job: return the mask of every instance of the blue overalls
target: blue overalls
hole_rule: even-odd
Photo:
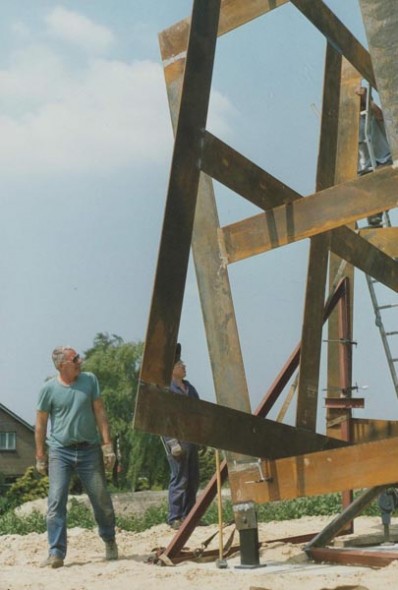
[[[183,441],[179,441],[183,451],[182,457],[178,459],[174,458],[171,454],[168,442],[171,437],[163,437],[170,469],[170,478],[168,499],[169,503],[168,523],[170,524],[176,520],[183,520],[188,514],[196,501],[196,496],[199,486],[199,469],[198,448],[195,444]],[[194,398],[199,399],[199,396],[196,390],[188,381],[183,380],[188,392],[182,390],[172,381],[169,391],[182,395],[187,395]]]

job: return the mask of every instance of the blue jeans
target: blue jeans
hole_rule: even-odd
[[[189,513],[196,501],[196,495],[198,490],[200,477],[199,472],[198,448],[195,444],[184,442],[180,442],[184,452],[183,456],[180,461],[176,459],[168,452],[167,456],[170,468],[170,479],[168,497],[169,503],[168,522],[169,524],[175,520],[184,519]]]
[[[66,524],[68,491],[71,478],[74,472],[78,475],[89,498],[92,506],[100,537],[106,542],[115,539],[115,516],[111,498],[106,486],[106,481],[101,449],[98,445],[93,445],[83,449],[76,449],[64,447],[49,450],[49,487],[47,521],[47,529],[50,555],[55,555],[63,559],[67,550],[67,529]]]

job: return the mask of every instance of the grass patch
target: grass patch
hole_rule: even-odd
[[[298,498],[290,501],[275,502],[257,506],[258,522],[265,522],[297,519],[306,516],[332,516],[341,512],[342,508],[340,493],[319,496]],[[41,533],[46,532],[46,521],[44,516],[38,512],[33,512],[29,515],[24,517],[18,517],[12,509],[0,516],[0,535],[13,534],[25,535],[32,532]],[[116,516],[116,523],[119,528],[131,532],[141,532],[159,524],[167,523],[167,501],[156,507],[151,507],[141,516]],[[68,528],[77,527],[93,529],[97,526],[90,508],[76,499],[72,498],[67,521]],[[206,513],[203,519],[206,524],[217,524],[218,520],[217,505],[213,502]],[[232,504],[230,500],[224,500],[223,505],[223,522],[230,522],[234,520],[233,515]],[[366,516],[380,516],[380,510],[376,499],[361,513]]]

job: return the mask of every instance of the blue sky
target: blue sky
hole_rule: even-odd
[[[173,140],[157,36],[160,31],[191,14],[191,0],[145,1],[110,0],[56,2],[36,0],[3,0],[0,41],[0,165],[1,321],[0,348],[1,402],[33,424],[37,394],[45,378],[54,373],[50,358],[51,350],[60,343],[71,344],[81,352],[90,347],[97,332],[115,333],[127,341],[144,340],[146,330],[172,152]],[[318,144],[325,40],[291,5],[286,5],[218,40],[208,125],[210,131],[304,195],[313,192]],[[250,393],[254,408],[300,338],[308,247],[307,240],[231,266],[229,272]],[[387,370],[363,277],[358,272],[355,322],[354,381],[369,388],[361,392],[373,416],[384,418],[396,413],[396,399]],[[188,278],[179,338],[188,367],[188,376],[204,399],[215,400],[195,278],[191,267]],[[255,214],[256,208],[216,183],[216,194],[221,225]],[[362,41],[366,43],[357,0],[328,0],[328,4]]]

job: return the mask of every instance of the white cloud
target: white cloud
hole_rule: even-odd
[[[114,41],[114,35],[109,29],[101,25],[96,24],[86,17],[80,14],[65,9],[59,6],[53,9],[47,16],[45,20],[47,24],[49,34],[54,37],[79,46],[89,51],[93,51],[102,53],[107,51]]]
[[[3,177],[72,173],[109,172],[127,167],[141,167],[166,160],[169,164],[172,145],[172,133],[162,66],[154,61],[137,61],[129,62],[99,58],[82,60],[77,65],[64,53],[60,54],[41,43],[26,45],[12,56],[9,67],[0,70],[0,172]],[[209,129],[223,139],[231,133],[228,123],[234,112],[230,103],[220,92],[213,92],[209,116]]]
[[[171,146],[171,128],[161,66],[152,62],[137,62],[130,64],[113,61],[95,60],[86,71],[84,78],[80,77],[65,79],[58,86],[63,90],[56,99],[53,95],[49,101],[43,100],[39,106],[16,116],[0,116],[0,169],[6,172],[41,173],[100,170],[105,171],[139,163],[162,160]],[[15,77],[14,90],[20,89],[25,99],[26,86]],[[0,71],[0,80],[6,76]],[[48,83],[52,79],[49,73]],[[12,78],[10,71],[8,77]]]

